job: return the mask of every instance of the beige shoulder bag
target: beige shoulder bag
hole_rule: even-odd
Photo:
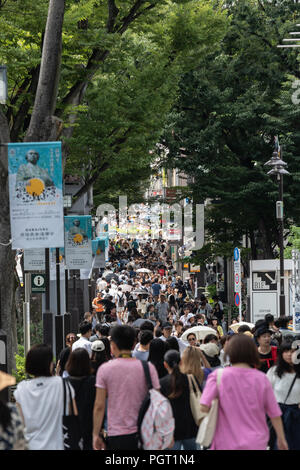
[[[219,398],[217,396],[212,402],[210,410],[202,420],[199,426],[198,433],[196,438],[196,442],[202,446],[207,448],[211,445],[215,432],[217,423],[219,402]],[[224,369],[217,369],[217,386],[219,392],[219,387],[223,370]]]

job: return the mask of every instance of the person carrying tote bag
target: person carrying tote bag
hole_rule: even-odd
[[[193,375],[191,374],[187,374],[189,384],[190,398],[190,408],[196,424],[199,426],[201,419],[205,417],[207,415],[201,411],[200,406],[200,401],[202,393],[197,381]]]
[[[210,409],[208,413],[204,413],[202,409],[199,406],[199,422],[200,420],[199,428],[197,436],[196,441],[201,447],[207,448],[211,445],[215,432],[217,423],[218,415],[218,411],[219,401],[216,397],[212,402]],[[223,370],[224,369],[217,369],[217,386],[219,391],[219,387]]]
[[[209,375],[200,402],[202,411],[207,412],[211,409],[214,399],[218,398],[217,423],[210,450],[266,450],[268,445],[269,431],[266,419],[266,414],[270,419],[277,435],[278,449],[283,450],[288,450],[288,445],[285,438],[281,416],[281,411],[276,399],[270,382],[266,375],[257,369],[260,363],[257,348],[252,338],[242,334],[235,334],[226,345],[226,352],[232,366],[224,368],[220,373],[218,368]],[[216,376],[222,372],[221,380],[218,386]]]

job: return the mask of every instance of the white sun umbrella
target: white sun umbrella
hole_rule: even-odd
[[[195,334],[197,340],[202,340],[209,334],[213,334],[217,336],[216,330],[215,330],[212,328],[206,326],[198,325],[199,326],[192,327],[187,330],[182,334],[181,338],[183,341],[187,341],[187,336],[191,333]]]
[[[104,278],[108,275],[113,273],[113,271],[111,270],[105,270],[102,274],[102,278]]]
[[[230,325],[229,329],[230,329],[236,333],[239,327],[243,325],[248,325],[251,330],[253,329],[255,325],[253,323],[245,322],[237,322],[239,323],[235,323],[231,325]]]
[[[139,273],[151,273],[151,270],[150,270],[146,268],[140,268],[139,270],[138,268],[136,272]]]

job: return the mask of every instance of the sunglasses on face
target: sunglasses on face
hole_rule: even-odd
[[[67,338],[67,341],[72,341],[76,340],[76,337],[74,336]]]
[[[196,341],[196,338],[190,338],[189,337],[188,342],[195,341]]]

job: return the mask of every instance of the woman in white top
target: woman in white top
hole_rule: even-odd
[[[283,413],[282,418],[286,438],[290,450],[300,450],[300,371],[299,366],[294,363],[297,354],[296,350],[297,346],[293,350],[293,343],[289,341],[284,341],[281,345],[278,352],[278,358],[275,366],[272,367],[268,370],[267,375],[271,383],[276,398]]]
[[[63,382],[62,377],[52,376],[53,370],[53,360],[52,349],[46,345],[36,345],[31,348],[27,354],[25,365],[26,373],[34,377],[29,380],[24,380],[18,384],[14,396],[25,426],[25,436],[28,442],[28,446],[29,450],[64,450],[63,434],[62,427],[62,421],[64,410]],[[71,393],[75,414],[78,414],[75,399],[75,392],[70,384]]]

